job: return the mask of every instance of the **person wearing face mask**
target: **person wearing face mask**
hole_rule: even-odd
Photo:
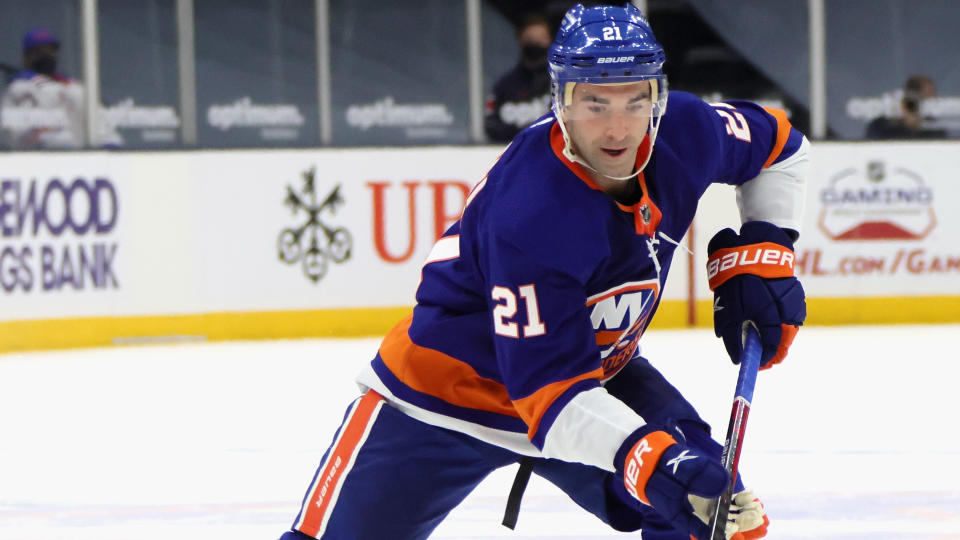
[[[905,83],[903,91],[903,96],[900,102],[900,116],[892,118],[880,116],[869,123],[866,130],[866,138],[874,140],[936,139],[947,138],[946,130],[934,126],[931,118],[924,115],[923,105],[925,101],[935,97],[936,93],[936,87],[934,82],[929,76],[917,74],[909,77]]]
[[[85,144],[84,90],[81,82],[57,72],[57,64],[60,41],[48,28],[35,28],[26,33],[23,39],[23,69],[13,75],[0,104],[0,123],[6,144],[13,150],[44,149],[69,149],[82,148]]]
[[[549,22],[542,16],[534,14],[527,17],[519,27],[516,35],[521,54],[521,58],[515,67],[501,77],[494,86],[492,95],[487,98],[485,106],[485,132],[490,140],[496,142],[508,142],[521,130],[548,111],[550,107],[550,81],[547,69],[547,51],[552,39]]]

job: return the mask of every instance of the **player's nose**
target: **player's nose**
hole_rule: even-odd
[[[607,138],[613,140],[622,140],[628,133],[629,129],[625,118],[621,114],[616,114],[611,117],[606,126],[605,133],[604,133]]]

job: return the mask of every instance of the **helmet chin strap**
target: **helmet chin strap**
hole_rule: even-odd
[[[564,139],[564,147],[562,151],[563,155],[568,159],[583,166],[593,172],[613,180],[620,181],[627,181],[639,175],[643,170],[651,158],[658,130],[661,117],[657,117],[652,121],[647,133],[650,138],[649,150],[644,160],[640,165],[632,174],[622,177],[611,176],[600,171],[591,165],[584,159],[573,152],[573,146],[564,123],[562,115],[560,111],[554,110]]]

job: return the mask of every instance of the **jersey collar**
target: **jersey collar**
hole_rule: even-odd
[[[642,191],[641,198],[636,204],[629,206],[616,203],[619,209],[633,215],[636,234],[654,236],[662,218],[662,213],[649,195],[649,191],[646,184],[644,170],[636,176]],[[593,180],[585,167],[578,163],[571,161],[563,153],[565,141],[557,120],[550,130],[550,144],[554,154],[559,160],[590,188],[599,191],[603,191]],[[635,164],[637,167],[645,161],[650,150],[649,136],[646,136],[639,147]]]

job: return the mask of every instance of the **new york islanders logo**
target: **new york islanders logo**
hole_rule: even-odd
[[[588,298],[587,305],[595,332],[595,337],[603,359],[604,379],[609,378],[619,371],[636,353],[639,340],[648,322],[659,293],[659,283],[657,278],[643,281],[628,282]]]

